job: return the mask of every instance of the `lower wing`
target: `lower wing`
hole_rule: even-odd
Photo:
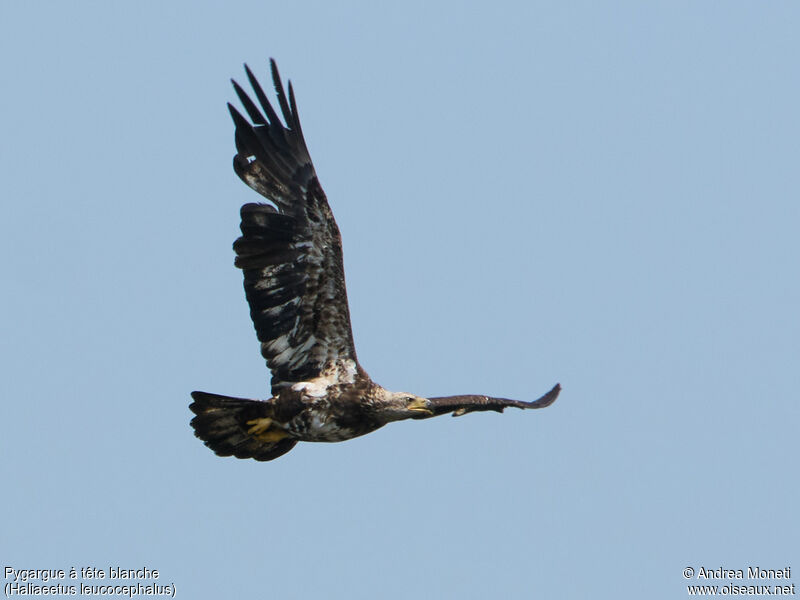
[[[501,412],[508,407],[513,407],[523,409],[536,409],[548,407],[555,401],[561,390],[560,384],[556,384],[551,390],[535,401],[529,402],[500,398],[490,397],[482,395],[464,395],[429,398],[433,412],[432,417],[448,413],[458,416],[475,411],[492,411]]]

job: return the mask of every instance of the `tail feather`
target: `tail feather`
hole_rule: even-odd
[[[236,398],[196,391],[191,394],[194,401],[189,407],[196,416],[192,419],[191,424],[195,431],[195,435],[200,439],[219,456],[234,456],[238,458],[251,458],[261,461],[272,460],[290,451],[298,441],[288,437],[275,441],[265,441],[249,433],[248,421],[273,417],[272,406],[267,402]]]

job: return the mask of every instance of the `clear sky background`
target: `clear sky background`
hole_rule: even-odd
[[[795,2],[552,2],[434,3],[409,1],[388,8],[374,3],[276,2],[4,3],[0,12],[0,150],[2,290],[0,560],[12,568],[156,567],[182,598],[685,598],[684,568],[793,567],[793,583],[800,583],[798,458],[800,413],[800,34],[800,5]],[[241,204],[259,200],[232,172],[233,128],[224,103],[236,99],[228,78],[244,79],[245,60],[266,82],[270,55],[294,84],[309,149],[343,234],[348,291],[359,358],[372,377],[387,388],[425,395],[482,393],[532,400],[560,381],[563,394],[550,409],[401,423],[342,444],[302,444],[273,463],[218,458],[191,434],[188,392],[196,389],[248,397],[267,397],[268,383],[231,250]]]

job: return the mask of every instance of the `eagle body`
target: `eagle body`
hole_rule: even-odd
[[[274,401],[279,406],[289,405],[298,407],[297,412],[284,422],[286,431],[293,437],[300,441],[319,442],[339,442],[366,434],[376,430],[388,422],[379,415],[383,399],[390,393],[366,376],[357,376],[354,362],[349,359],[341,362],[347,363],[343,369],[347,375],[343,378],[332,376],[321,376],[308,381],[300,382],[282,390]]]
[[[244,66],[260,109],[234,80],[233,86],[248,115],[249,121],[232,105],[228,105],[235,127],[236,154],[233,163],[236,174],[271,203],[248,203],[241,208],[241,236],[234,242],[235,266],[243,271],[245,294],[262,353],[271,372],[271,397],[266,400],[251,400],[195,391],[190,409],[196,415],[191,422],[197,436],[219,455],[270,461],[291,450],[299,442],[338,442],[367,434],[393,421],[427,418],[449,413],[456,416],[475,411],[502,411],[509,406],[523,409],[549,407],[561,391],[558,384],[536,401],[528,402],[476,395],[425,398],[402,392],[390,392],[371,380],[358,361],[353,340],[344,276],[341,236],[323,190],[317,178],[303,137],[291,82],[286,95],[275,61],[271,61],[272,77],[283,122],[249,68]]]

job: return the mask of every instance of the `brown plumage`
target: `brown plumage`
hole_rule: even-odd
[[[270,67],[283,123],[248,66],[244,67],[261,110],[234,80],[233,86],[250,120],[245,119],[232,104],[228,106],[235,125],[236,154],[233,163],[238,177],[274,204],[245,204],[241,210],[241,236],[234,243],[235,265],[243,271],[245,293],[263,355],[272,374],[272,397],[265,401],[234,398],[195,391],[190,409],[197,415],[191,421],[195,434],[219,455],[269,461],[289,451],[299,441],[341,441],[369,433],[392,421],[426,418],[451,413],[456,416],[475,411],[503,411],[506,407],[543,408],[554,402],[561,388],[558,384],[538,400],[527,402],[475,395],[425,398],[401,392],[390,392],[372,381],[358,362],[353,340],[343,270],[341,237],[327,200],[316,176],[301,129],[291,82],[286,95],[274,59]]]

